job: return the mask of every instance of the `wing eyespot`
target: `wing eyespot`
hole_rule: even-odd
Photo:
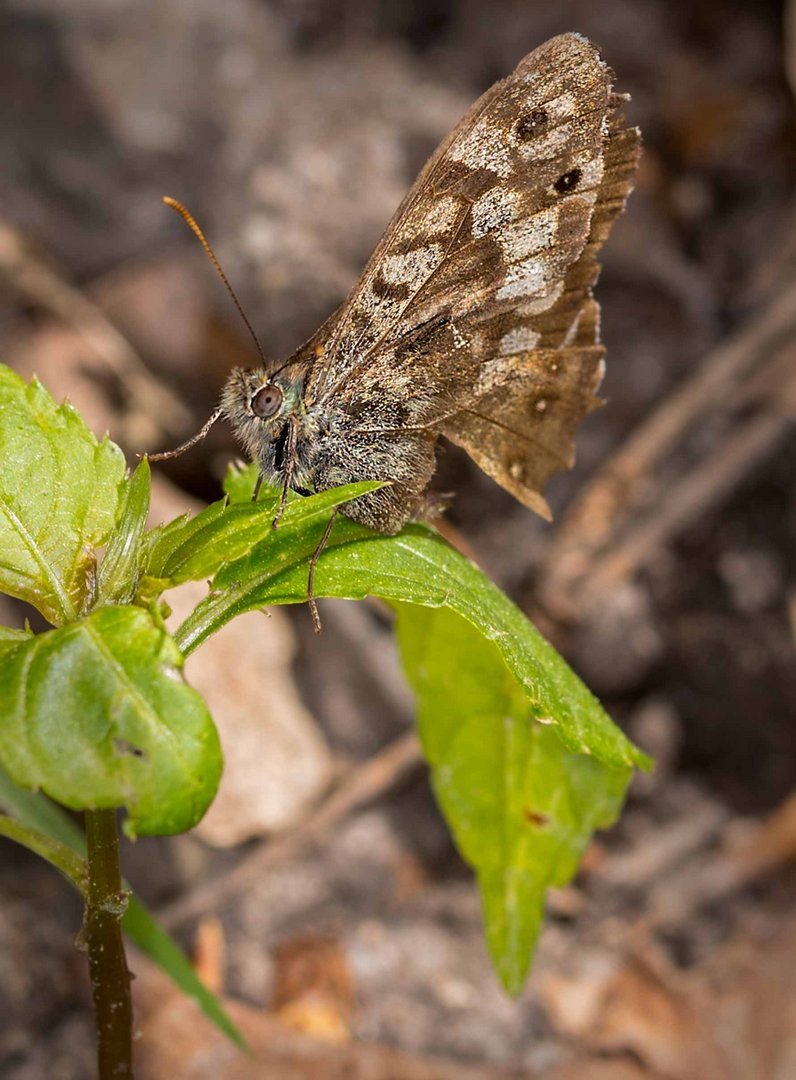
[[[537,136],[546,126],[548,122],[548,114],[546,110],[542,109],[536,109],[521,116],[515,125],[514,132],[516,139],[521,142],[528,142]]]
[[[579,184],[582,174],[581,169],[576,167],[563,174],[554,182],[553,186],[556,192],[560,194],[564,194],[573,190]]]

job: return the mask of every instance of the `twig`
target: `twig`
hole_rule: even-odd
[[[791,794],[763,823],[751,827],[741,842],[731,842],[715,854],[698,853],[663,881],[650,898],[645,920],[651,926],[662,928],[686,924],[701,908],[719,904],[743,889],[767,877],[796,860],[796,794]]]
[[[690,856],[696,853],[704,856],[705,850],[726,825],[729,812],[715,800],[707,800],[689,808],[689,812],[666,824],[656,824],[650,836],[637,837],[635,845],[628,850],[614,853],[600,864],[594,874],[601,880],[636,890],[652,888],[658,883],[677,873],[677,868]]]
[[[768,457],[788,432],[790,425],[788,418],[772,414],[764,414],[754,417],[717,447],[708,459],[671,488],[664,498],[657,500],[652,511],[640,520],[606,555],[595,562],[577,594],[581,610],[590,610],[605,591],[630,576],[662,547],[664,543],[700,515],[721,501],[754,466]]]
[[[697,808],[693,826],[685,820],[669,825],[664,836],[664,849],[660,858],[653,850],[649,856],[641,850],[610,860],[594,871],[595,879],[606,881],[611,888],[621,885],[637,889],[649,885],[654,871],[657,876],[655,887],[647,890],[643,914],[629,921],[624,916],[614,924],[612,948],[617,951],[633,950],[643,942],[649,942],[655,932],[686,926],[704,909],[722,904],[744,889],[796,862],[796,793],[792,793],[761,823],[746,826],[740,834],[736,823],[721,822],[723,811],[709,808]],[[718,850],[710,850],[709,843],[718,831],[723,843]],[[694,846],[702,834],[703,843]],[[677,840],[684,841],[678,851]]]
[[[13,286],[35,303],[64,321],[81,337],[100,360],[122,381],[134,410],[133,416],[127,418],[127,437],[134,446],[150,446],[165,433],[174,434],[184,430],[191,423],[191,414],[182,401],[151,374],[133,347],[97,306],[38,257],[20,234],[6,223],[0,221],[0,272]]]
[[[252,881],[262,876],[268,868],[295,855],[323,837],[332,826],[358,808],[372,801],[397,785],[422,759],[418,739],[413,731],[395,740],[379,753],[362,764],[351,767],[336,787],[302,823],[259,846],[233,869],[203,883],[188,895],[161,909],[158,913],[159,920],[165,927],[172,929],[190,919],[211,910],[217,910],[220,904],[234,894],[245,891]]]
[[[603,584],[635,569],[646,552],[651,552],[650,537],[658,543],[694,516],[696,491],[714,476],[725,483],[722,494],[779,441],[785,422],[781,417],[762,417],[750,422],[729,445],[736,455],[731,466],[725,469],[718,463],[706,463],[701,477],[692,484],[689,476],[679,481],[685,492],[672,500],[672,478],[660,481],[656,492],[655,471],[665,457],[712,413],[731,410],[743,402],[745,380],[760,386],[761,363],[771,377],[786,378],[793,373],[782,363],[783,353],[796,334],[796,281],[781,289],[760,314],[708,356],[697,373],[671,395],[601,469],[569,511],[555,534],[545,566],[540,573],[542,602],[555,617],[571,620],[584,612],[583,594],[588,591],[592,603]],[[635,537],[623,543],[622,568],[617,552],[605,555],[611,562],[610,574],[604,569],[600,556],[616,545],[622,525],[646,512],[652,506],[652,521],[631,525]],[[745,449],[752,455],[745,464],[741,456]],[[666,509],[670,501],[678,502],[678,509]],[[592,584],[597,576],[601,581],[600,589]]]
[[[326,602],[326,610],[335,637],[341,636],[345,638],[345,652],[356,656],[361,669],[369,674],[388,706],[400,717],[409,723],[413,714],[413,697],[401,670],[397,656],[394,634],[375,624],[374,612],[379,611],[393,614],[383,601],[369,597],[365,603],[346,601]]]
[[[792,0],[786,0],[783,13],[784,47],[784,69],[795,104],[796,102],[796,3]]]

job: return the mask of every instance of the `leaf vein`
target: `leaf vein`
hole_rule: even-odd
[[[55,571],[51,566],[41,550],[40,546],[30,534],[17,514],[13,511],[6,498],[0,495],[0,508],[5,514],[11,525],[16,531],[34,561],[44,576],[53,594],[58,598],[63,616],[65,621],[73,620],[77,613],[67,591],[62,586]]]

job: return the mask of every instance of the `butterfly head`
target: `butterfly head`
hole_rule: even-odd
[[[292,380],[287,371],[270,375],[263,368],[251,369],[236,368],[230,373],[223,390],[219,410],[219,417],[227,420],[239,442],[252,458],[262,458],[264,446],[278,440],[286,425],[293,419],[299,419],[303,411],[300,380]]]

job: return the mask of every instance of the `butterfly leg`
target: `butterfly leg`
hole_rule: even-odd
[[[252,502],[257,502],[257,501],[262,484],[263,480],[262,472],[258,472],[257,478],[252,496]]]
[[[291,416],[288,420],[288,436],[284,460],[284,476],[280,501],[274,518],[272,522],[272,528],[276,528],[284,512],[287,502],[288,494],[291,487],[298,435],[298,426]]]
[[[330,537],[335,523],[338,510],[334,508],[320,541],[310,559],[308,577],[308,603],[316,634],[321,631],[321,622],[313,591],[314,579],[316,564]]]

